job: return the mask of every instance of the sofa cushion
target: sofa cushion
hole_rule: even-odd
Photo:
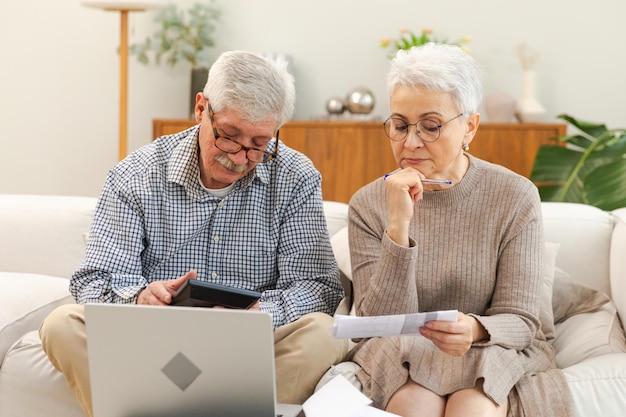
[[[338,375],[341,375],[356,388],[360,391],[362,390],[362,385],[358,379],[356,375],[361,368],[357,363],[350,361],[346,361],[335,365],[332,365],[330,369],[325,373],[319,381],[315,388],[315,392],[316,392]]]
[[[551,342],[556,352],[556,360],[559,368],[565,368],[595,356],[626,351],[626,338],[618,316],[615,305],[609,301],[595,311],[586,313],[577,314],[556,325],[556,338]]]
[[[552,300],[554,319],[554,323],[560,323],[575,315],[595,311],[611,300],[606,294],[572,280],[566,272],[556,267],[553,286]]]
[[[554,339],[555,335],[554,319],[552,298],[553,292],[553,287],[555,272],[555,261],[560,245],[552,242],[546,242],[544,246],[544,260],[543,283],[539,316],[541,323],[541,327],[544,334],[548,340]]]
[[[62,374],[55,369],[43,351],[37,330],[33,330],[22,336],[12,347],[7,354],[0,370],[0,416],[5,417],[52,416],[75,417],[85,417],[74,394],[70,389]]]
[[[0,363],[2,363],[5,355],[12,344],[29,331],[38,329],[43,319],[57,306],[73,302],[68,287],[68,279],[37,274],[0,272],[0,306],[3,306],[0,310]]]
[[[344,300],[348,300],[344,304],[348,304],[342,308],[343,314],[347,314],[346,311],[354,312],[353,302],[352,285],[352,275],[349,249],[348,234],[348,227],[345,226],[338,230],[330,239],[332,249],[336,259],[340,273],[341,282],[345,292],[345,296]]]
[[[624,417],[624,400],[626,396],[626,354],[609,354],[591,358],[563,370],[573,398],[577,417]]]

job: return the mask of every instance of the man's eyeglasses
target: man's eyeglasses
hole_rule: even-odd
[[[384,131],[390,140],[398,142],[405,140],[408,135],[410,126],[415,126],[416,132],[419,138],[423,141],[429,143],[435,142],[440,136],[440,132],[443,125],[462,116],[463,112],[449,120],[440,124],[433,120],[428,118],[419,120],[415,123],[408,123],[404,120],[400,118],[390,117],[384,122]]]
[[[215,140],[215,146],[220,150],[226,153],[235,154],[243,150],[246,152],[246,156],[248,160],[257,163],[264,163],[270,161],[278,156],[279,130],[276,131],[275,140],[275,152],[270,152],[263,150],[244,146],[226,137],[219,135],[214,122],[214,113],[209,103],[207,104],[207,108]]]

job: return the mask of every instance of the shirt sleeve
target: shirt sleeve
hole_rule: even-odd
[[[280,227],[280,235],[277,253],[278,278],[276,287],[263,292],[261,308],[272,315],[275,327],[291,322],[308,313],[321,312],[332,315],[344,295],[339,276],[338,267],[331,248],[321,194],[321,178],[317,171],[315,177],[303,176],[297,185],[291,188],[296,191],[285,208]]]
[[[96,208],[87,246],[85,259],[70,279],[70,290],[77,303],[84,304],[90,302],[135,303],[139,292],[147,286],[147,280],[142,276],[141,253],[143,247],[142,240],[144,235],[141,212],[129,196],[124,194],[116,180],[115,172],[111,171],[107,177]]]

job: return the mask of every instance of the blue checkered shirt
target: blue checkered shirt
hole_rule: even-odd
[[[98,202],[87,246],[85,259],[71,278],[70,291],[78,303],[99,302],[134,303],[140,291],[153,281],[177,278],[192,269],[197,270],[199,280],[218,283],[262,292],[260,307],[272,315],[274,328],[287,323],[307,313],[318,311],[332,314],[343,296],[337,265],[330,244],[321,195],[321,176],[307,157],[280,143],[278,158],[258,166],[237,182],[233,190],[224,198],[215,197],[202,187],[199,180],[198,155],[198,125],[183,132],[162,137],[132,153],[109,172]]]

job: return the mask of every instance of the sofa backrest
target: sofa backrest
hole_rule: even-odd
[[[83,259],[85,252],[85,237],[90,228],[97,199],[91,197],[0,194],[0,271],[27,272],[69,278]]]
[[[546,241],[559,243],[560,247],[556,260],[556,266],[562,269],[578,282],[611,295],[610,280],[611,243],[615,222],[614,217],[609,213],[593,206],[574,203],[560,203],[543,202],[542,207]]]
[[[323,201],[325,216],[330,237],[336,234],[338,231],[347,226],[348,222],[348,204],[342,202],[328,201]]]
[[[28,195],[0,194],[0,271],[27,272],[69,278],[84,258],[85,250],[85,240],[92,221],[97,199],[92,197]],[[329,230],[331,236],[346,225],[348,205],[340,202],[324,201],[324,210]]]

